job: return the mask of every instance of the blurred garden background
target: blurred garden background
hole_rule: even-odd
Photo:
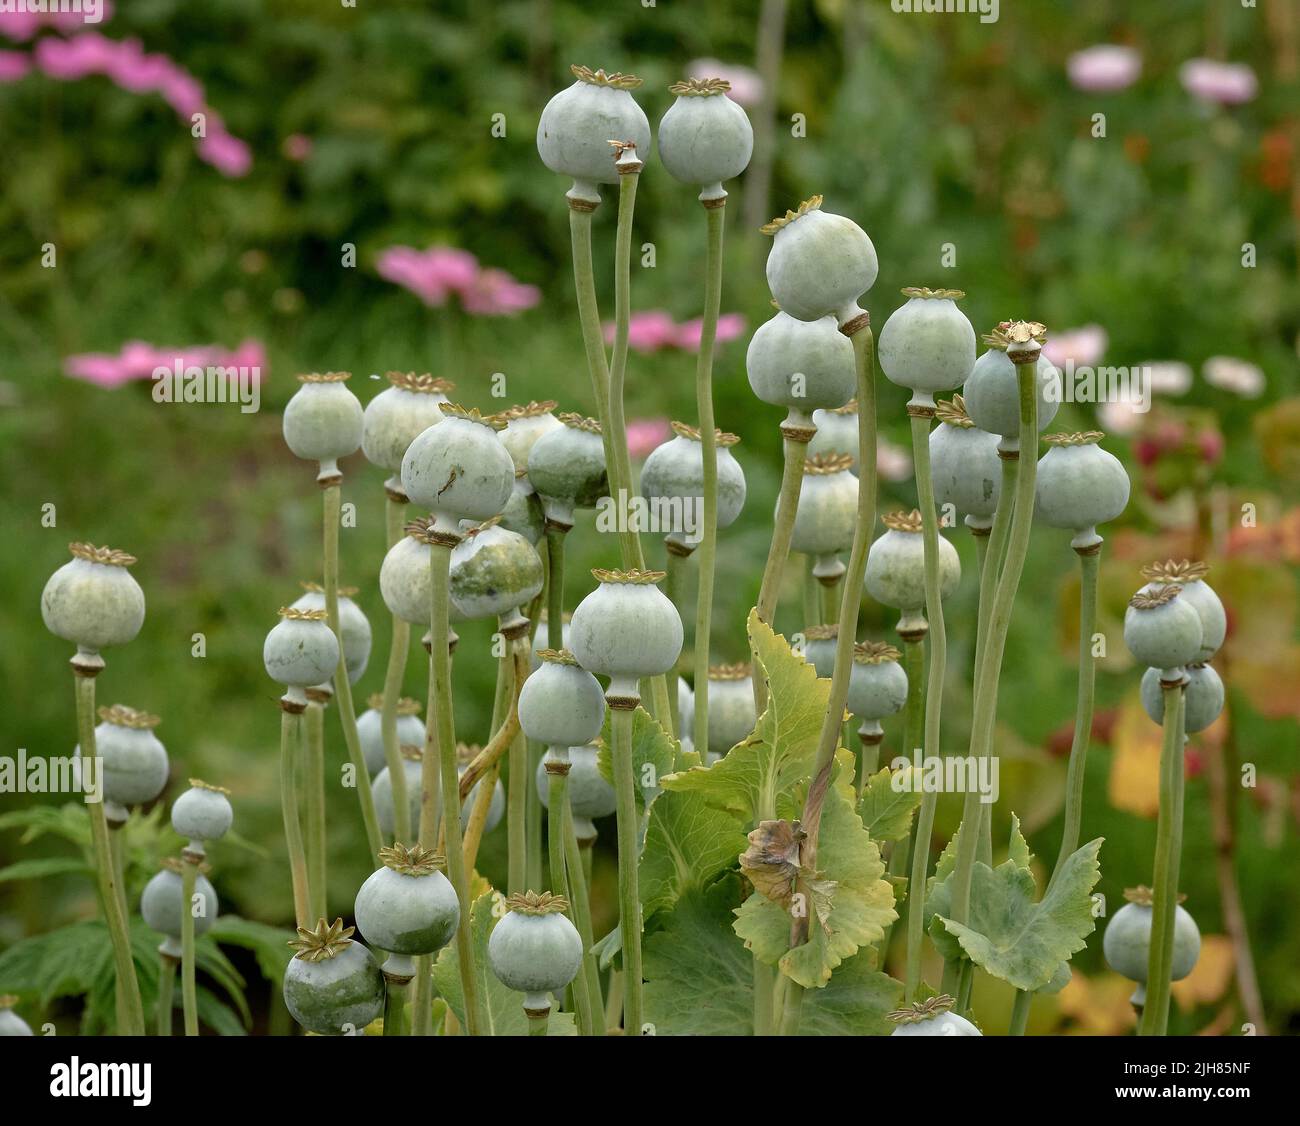
[[[108,656],[98,698],[157,712],[173,765],[168,801],[191,775],[231,787],[237,826],[211,856],[223,910],[281,929],[292,916],[278,801],[278,693],[259,660],[264,634],[319,566],[320,501],[312,467],[293,458],[280,437],[280,412],[304,371],[347,370],[364,402],[392,368],[454,379],[459,401],[492,410],[536,398],[593,411],[573,296],[564,190],[535,155],[536,118],[576,63],[639,74],[638,100],[654,123],[670,103],[669,83],[688,74],[727,76],[755,122],[759,151],[728,205],[723,336],[715,367],[717,414],[749,476],[748,510],[721,539],[714,660],[745,657],[744,613],[756,596],[780,470],[779,412],[755,401],[744,378],[745,341],[770,312],[759,223],[816,193],[871,234],[881,276],[863,303],[880,326],[908,284],[961,288],[978,331],[1019,316],[1045,322],[1056,363],[1154,365],[1157,393],[1152,411],[1066,404],[1053,429],[1102,428],[1135,481],[1127,515],[1105,532],[1101,621],[1110,643],[1098,680],[1098,728],[1088,766],[1084,837],[1103,836],[1101,892],[1117,907],[1125,887],[1151,880],[1160,733],[1144,714],[1118,624],[1143,562],[1203,556],[1231,617],[1219,668],[1229,688],[1226,715],[1189,745],[1183,890],[1206,938],[1197,972],[1176,987],[1171,1031],[1237,1034],[1249,1022],[1294,1032],[1300,1008],[1300,886],[1297,882],[1300,502],[1300,0],[1003,3],[997,17],[900,11],[887,0],[640,1],[494,0],[336,4],[291,0],[105,0],[105,19],[0,14],[0,590],[0,754],[67,755],[76,741],[67,646],[42,628],[39,591],[75,539],[132,551],[149,610],[140,638]],[[1075,689],[1076,567],[1064,533],[1037,529],[1009,639],[998,739],[1004,773],[995,839],[1014,808],[1039,855],[1055,855]],[[95,915],[92,885],[74,866],[78,821],[56,814],[61,799],[0,793],[0,991],[20,994],[24,1013],[74,1031],[97,971],[32,938]],[[634,240],[654,251],[633,273],[634,333],[626,403],[639,456],[668,435],[668,419],[694,420],[694,353],[702,296],[702,209],[650,156],[639,193]],[[357,456],[343,464],[357,527],[344,530],[342,575],[375,625],[375,654],[357,697],[380,690],[389,624],[376,584],[384,547],[382,473]],[[1030,1032],[1123,1033],[1132,1026],[1128,984],[1103,966],[1099,926],[1066,991],[1035,1006]],[[247,928],[227,967],[208,965],[208,1024],[231,1032],[277,1026],[266,972],[278,931]],[[149,372],[200,355],[261,366],[261,409],[153,402]],[[967,576],[949,604],[948,750],[966,747],[976,597],[973,545],[954,531]],[[484,622],[461,628],[455,704],[461,738],[485,741],[495,667]],[[330,902],[343,912],[369,868],[353,793],[331,787]],[[914,506],[903,390],[882,385],[882,509]],[[586,519],[570,538],[566,604],[574,606],[612,550]],[[132,894],[179,844],[162,818],[132,821]],[[595,217],[601,309],[612,316],[613,202]],[[597,934],[614,918],[612,818],[596,861]],[[1011,996],[981,976],[976,1009],[1003,1028]],[[802,626],[795,565],[776,625],[789,635]],[[504,871],[504,831],[486,838],[480,865],[490,878]],[[866,635],[892,640],[893,616],[868,605]],[[939,803],[938,839],[954,830],[960,800]],[[411,659],[405,694],[424,697],[424,661]],[[332,714],[327,755],[336,768],[345,754]],[[248,1012],[221,988],[247,980]],[[1244,975],[1247,931],[1257,987]],[[46,802],[44,823],[19,812]]]

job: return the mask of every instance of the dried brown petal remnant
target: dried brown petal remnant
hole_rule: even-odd
[[[955,998],[946,994],[941,994],[922,1001],[914,1002],[910,1005],[887,1014],[887,1018],[898,1024],[919,1023],[936,1017],[950,1010],[955,1003]]]
[[[1172,601],[1181,591],[1182,587],[1176,584],[1161,585],[1157,589],[1147,592],[1138,591],[1130,600],[1130,606],[1138,610],[1151,610],[1165,605]]]
[[[775,235],[779,230],[807,214],[820,209],[824,198],[820,195],[815,195],[797,205],[797,209],[787,211],[784,216],[777,217],[760,227],[760,234]]]
[[[528,915],[543,915],[564,912],[569,909],[569,903],[565,897],[545,892],[538,893],[530,890],[522,893],[515,893],[507,897],[505,901],[508,908],[512,911]]]
[[[1162,563],[1158,561],[1143,566],[1140,570],[1141,575],[1150,581],[1165,584],[1174,584],[1189,583],[1202,580],[1210,573],[1208,564],[1198,561],[1168,559]]]
[[[910,512],[899,511],[886,514],[881,518],[886,527],[891,530],[909,533],[921,534],[923,527],[922,515],[918,510],[914,509]]]
[[[288,945],[296,951],[296,957],[305,961],[316,962],[328,960],[340,954],[351,942],[351,935],[356,932],[354,927],[344,927],[342,919],[338,918],[332,923],[328,923],[322,917],[313,929],[301,927],[297,928],[297,938],[289,941]]]

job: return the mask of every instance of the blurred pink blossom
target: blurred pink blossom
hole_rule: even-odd
[[[671,426],[666,418],[660,418],[633,419],[628,421],[626,425],[628,449],[631,457],[640,460],[645,458],[652,451],[671,436]]]
[[[281,146],[284,156],[291,161],[300,162],[306,160],[310,155],[314,146],[313,139],[299,132],[285,137]]]
[[[1067,61],[1067,72],[1071,83],[1078,89],[1090,92],[1111,92],[1124,89],[1133,84],[1141,74],[1142,60],[1138,51],[1130,47],[1109,44],[1094,46],[1070,55]]]
[[[1262,394],[1266,385],[1266,378],[1261,368],[1245,360],[1227,356],[1213,356],[1206,360],[1202,368],[1202,374],[1206,382],[1217,388],[1229,391],[1243,398],[1253,399]]]
[[[44,24],[61,33],[71,32],[90,24],[100,23],[112,17],[113,7],[111,0],[102,0],[98,10],[35,12],[22,10],[0,12],[0,34],[14,40],[23,41],[31,39]]]
[[[197,150],[199,157],[227,177],[236,178],[247,174],[252,164],[251,150],[245,142],[226,132],[219,119],[209,120],[207,135],[197,141]]]
[[[1128,436],[1134,434],[1140,427],[1144,412],[1138,409],[1134,396],[1109,399],[1097,406],[1098,420],[1105,433],[1116,436]]]
[[[1258,92],[1257,78],[1251,67],[1245,64],[1236,64],[1201,58],[1187,61],[1180,68],[1179,75],[1181,83],[1188,92],[1202,101],[1223,105],[1236,105],[1251,101]]]
[[[1140,370],[1145,370],[1149,377],[1152,393],[1174,396],[1181,396],[1190,389],[1192,382],[1192,370],[1189,365],[1178,361],[1150,361],[1140,365]]]
[[[10,82],[19,80],[30,72],[32,65],[29,57],[22,52],[6,50],[0,50],[0,82]]]
[[[94,353],[69,356],[65,361],[65,374],[107,388],[114,388],[124,383],[151,378],[157,368],[192,367],[237,367],[254,368],[264,375],[268,366],[265,347],[259,340],[245,339],[233,352],[213,344],[181,348],[158,348],[141,341],[128,341],[118,354]]]
[[[671,316],[662,310],[649,310],[630,314],[628,326],[629,347],[639,352],[650,353],[675,344],[677,327]],[[616,325],[610,322],[604,325],[604,336],[607,344],[613,344]]]
[[[67,39],[45,38],[39,41],[34,48],[34,57],[37,67],[50,77],[65,81],[79,80],[92,74],[105,74],[117,57],[118,47],[117,41],[109,39],[96,32],[87,32]]]
[[[540,300],[540,290],[535,286],[519,282],[504,270],[490,268],[482,270],[470,285],[460,290],[462,306],[469,314],[487,316],[510,315],[536,306]]]
[[[738,104],[744,106],[755,105],[762,100],[764,85],[761,76],[753,69],[738,65],[728,64],[713,58],[702,58],[691,61],[686,68],[688,77],[700,79],[719,78],[728,81],[731,86],[729,97]]]
[[[443,306],[451,294],[471,284],[479,271],[477,259],[466,251],[447,247],[434,247],[421,251],[408,246],[398,245],[381,250],[375,267],[380,276],[413,292],[428,306]]]
[[[908,480],[913,474],[912,458],[906,449],[892,442],[884,436],[877,436],[877,470],[880,477],[886,480],[898,482]]]
[[[716,331],[716,343],[720,344],[740,337],[745,331],[746,321],[743,315],[735,313],[719,315]],[[684,351],[699,352],[702,333],[702,319],[697,318],[677,326],[676,345]]]
[[[1108,335],[1104,328],[1094,323],[1080,327],[1049,335],[1042,351],[1051,363],[1059,367],[1071,361],[1075,367],[1095,365],[1104,355],[1108,342]]]

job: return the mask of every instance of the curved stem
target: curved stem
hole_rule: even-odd
[[[1181,850],[1184,789],[1185,678],[1174,684],[1161,683],[1164,709],[1159,805],[1153,887],[1152,922],[1145,1004],[1139,1029],[1140,1036],[1167,1035]]]
[[[172,1035],[174,1000],[174,988],[177,969],[177,959],[165,953],[160,953],[159,991],[156,1012],[157,1035],[167,1037]]]
[[[447,872],[460,903],[460,917],[467,924],[458,927],[456,938],[467,1031],[470,1036],[478,1035],[485,1024],[481,1007],[475,964],[477,959],[471,937],[471,906],[468,878],[460,836],[460,807],[448,639],[449,575],[451,548],[446,542],[430,542],[431,589],[432,593],[430,714],[433,722],[439,768],[443,827],[445,832]],[[436,824],[422,811],[419,842],[427,848],[434,848],[436,841]],[[426,737],[425,768],[429,769],[429,742]]]
[[[381,728],[386,764],[390,781],[394,813],[394,832],[396,840],[406,844],[413,842],[405,770],[397,735],[397,710],[410,647],[410,625],[394,613],[392,619],[392,633],[389,657],[385,676],[381,717]],[[391,495],[386,498],[386,532],[390,549],[400,538],[407,505],[394,500]]]
[[[610,431],[610,446],[617,463],[617,474],[610,473],[611,494],[616,504],[623,568],[645,568],[639,536],[627,519],[627,506],[632,496],[632,477],[624,411],[624,387],[628,353],[630,310],[630,269],[632,230],[639,171],[624,172],[620,169],[615,255],[615,335],[609,377],[609,395],[607,427]]]
[[[102,801],[86,802],[91,831],[92,854],[100,895],[112,946],[116,981],[119,1035],[144,1035],[145,1028],[142,1003],[130,943],[128,924],[122,907],[123,899],[112,865],[112,846]],[[89,760],[97,757],[95,731],[95,682],[93,676],[84,676],[74,670],[76,713],[79,743],[83,758]]]
[[[182,853],[182,1004],[185,1036],[195,1036],[199,1035],[196,988],[196,976],[195,925],[193,906],[198,870],[197,858],[191,859],[191,854],[187,851]]]
[[[297,759],[302,727],[301,714],[282,708],[280,781],[282,814],[291,875],[296,927],[305,928],[312,925],[308,871],[299,814],[299,799],[297,789]]]
[[[568,874],[573,920],[583,941],[583,975],[588,1001],[592,1035],[604,1035],[606,1031],[604,1005],[596,956],[592,952],[593,940],[588,883],[583,853],[576,838],[570,804],[566,802],[564,812],[564,861]]]
[[[990,751],[997,706],[998,687],[1005,642],[1030,539],[1036,482],[1037,412],[1036,373],[1037,353],[1024,362],[1016,362],[1019,397],[1019,467],[1016,474],[1015,498],[1005,556],[988,620],[988,635],[976,677],[977,688],[971,754],[978,770]],[[972,786],[965,795],[961,824],[967,828],[960,835],[951,886],[953,920],[963,923],[968,919],[971,880],[985,816],[991,821],[991,809],[981,809],[980,793]],[[999,513],[995,517],[994,534],[996,538]],[[991,543],[990,560],[994,557]]]
[[[369,858],[372,862],[382,845],[370,784],[369,773],[364,761],[356,726],[356,718],[347,671],[342,636],[339,625],[338,586],[339,529],[341,504],[341,486],[336,482],[323,489],[324,561],[323,569],[327,619],[339,642],[339,656],[334,681],[335,695],[360,807],[369,850]]]
[[[632,735],[633,711],[625,707],[612,707],[611,712],[611,733],[613,768],[617,807],[618,875],[624,987],[624,1034],[634,1036],[640,1035],[642,1024],[642,969],[637,837],[638,821],[635,798],[635,782],[632,758]]]
[[[696,369],[696,398],[703,471],[703,523],[698,549],[697,593],[693,658],[693,679],[696,686],[704,686],[705,692],[697,694],[692,736],[695,747],[702,757],[708,748],[708,672],[711,648],[711,626],[717,546],[718,483],[715,422],[712,383],[714,349],[722,283],[722,253],[726,201],[724,195],[721,199],[704,201],[706,218],[705,293],[700,345]]]
[[[305,845],[308,867],[308,890],[311,918],[326,918],[326,848],[324,770],[324,722],[325,706],[323,702],[310,701],[304,714],[304,741],[302,760],[306,814]]]
[[[492,766],[483,777],[467,819],[462,841],[462,848],[466,871],[471,874],[474,872],[479,848],[485,828],[500,773],[500,767],[498,762]]]

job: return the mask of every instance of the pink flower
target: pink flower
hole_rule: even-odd
[[[629,346],[638,352],[651,353],[676,344],[677,328],[670,314],[660,310],[649,310],[630,314],[628,329]],[[612,322],[604,324],[604,337],[607,344],[614,342],[616,325]]]
[[[1049,335],[1042,353],[1055,365],[1060,367],[1071,361],[1075,367],[1095,365],[1104,355],[1108,342],[1108,335],[1103,327],[1094,324]]]
[[[540,290],[535,286],[519,282],[505,271],[497,269],[484,269],[469,287],[461,290],[462,307],[470,314],[490,316],[511,315],[533,307],[540,302]]]
[[[395,246],[382,250],[375,266],[380,276],[413,292],[429,307],[443,306],[452,292],[472,284],[478,273],[478,263],[472,254],[454,248],[436,247],[421,251],[405,246]]]
[[[65,374],[108,388],[113,388],[132,381],[150,379],[157,368],[175,369],[178,364],[181,368],[236,367],[255,368],[262,372],[266,371],[266,353],[262,342],[247,338],[232,353],[216,345],[204,345],[181,348],[158,348],[141,341],[128,341],[117,355],[95,353],[69,356],[65,362]]]
[[[313,139],[301,133],[295,133],[284,138],[281,148],[284,155],[287,159],[296,162],[305,161],[310,155],[314,146]]]
[[[431,277],[450,290],[462,293],[475,284],[480,275],[480,264],[472,253],[456,247],[435,246],[427,249],[423,254]]]
[[[200,82],[187,72],[178,68],[173,68],[170,73],[165,75],[157,88],[159,93],[179,116],[189,118],[196,113],[203,112],[205,108],[204,88]]]
[[[754,105],[761,101],[765,85],[760,75],[751,68],[729,64],[713,58],[703,58],[692,61],[687,67],[687,77],[700,79],[719,78],[729,82],[731,89],[728,96],[740,106]]]
[[[6,50],[0,50],[0,82],[10,82],[19,80],[30,72],[32,65],[28,56],[22,52]]]
[[[877,436],[877,470],[880,477],[886,480],[898,482],[909,479],[913,472],[912,460],[909,454],[903,447],[896,445],[883,436]]]
[[[644,459],[652,451],[670,437],[671,431],[669,422],[666,418],[630,419],[626,425],[628,449],[631,457],[638,460]]]
[[[179,68],[166,56],[159,54],[145,54],[139,40],[132,38],[116,41],[116,49],[108,60],[105,73],[117,86],[134,93],[144,93],[159,90]]]
[[[42,14],[21,10],[0,12],[0,34],[16,41],[25,41],[31,39],[36,33],[42,22]]]
[[[67,39],[47,38],[40,40],[34,48],[34,58],[37,66],[50,77],[65,81],[77,80],[98,73],[107,73],[117,56],[118,43],[95,32],[87,32]]]
[[[1225,356],[1213,356],[1206,360],[1202,369],[1202,374],[1206,382],[1215,387],[1229,391],[1243,398],[1253,399],[1262,394],[1266,385],[1266,378],[1261,368],[1254,364],[1238,358]]]
[[[208,121],[208,134],[198,140],[197,151],[200,158],[214,167],[225,176],[232,178],[243,177],[250,170],[252,162],[251,150],[245,142],[226,132],[218,119]]]
[[[702,318],[697,318],[677,326],[675,344],[684,351],[699,352],[702,334]],[[747,322],[742,314],[731,313],[719,316],[716,328],[716,343],[720,344],[739,337],[745,330]]]
[[[102,0],[98,6],[93,6],[93,0],[83,0],[82,12],[70,11],[34,12],[20,10],[0,12],[0,34],[14,40],[25,41],[32,38],[42,25],[47,25],[62,33],[74,31],[86,25],[99,23],[110,18],[113,10],[111,0]]]
[[[1192,59],[1181,65],[1179,73],[1180,81],[1187,91],[1202,101],[1226,106],[1242,104],[1253,100],[1258,91],[1258,83],[1254,71],[1247,64],[1233,64],[1210,59]]]
[[[1140,76],[1142,63],[1140,54],[1134,48],[1115,45],[1097,45],[1070,55],[1067,61],[1067,72],[1071,83],[1078,89],[1090,92],[1111,92],[1124,89],[1133,84]]]

